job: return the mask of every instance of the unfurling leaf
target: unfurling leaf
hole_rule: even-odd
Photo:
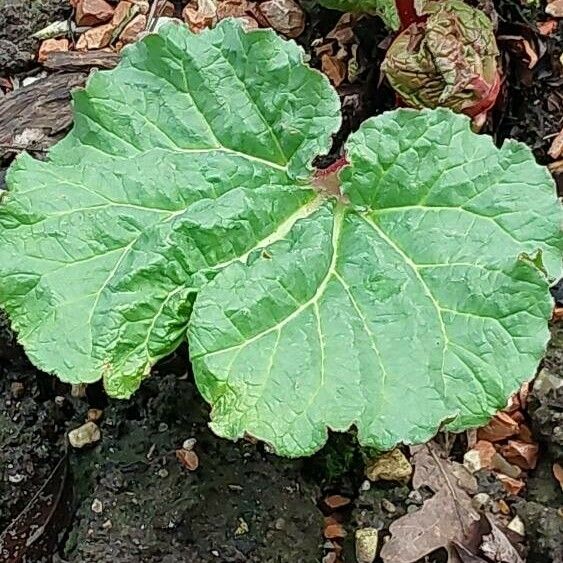
[[[424,0],[417,5],[417,12],[425,21],[412,24],[398,35],[387,52],[382,68],[388,80],[407,105],[416,108],[445,106],[473,117],[486,112],[495,102],[500,86],[500,81],[497,65],[498,50],[496,44],[491,21],[484,13],[466,4],[461,0]]]
[[[560,209],[552,180],[524,145],[509,141],[498,150],[489,137],[472,134],[467,118],[446,110],[397,110],[366,121],[345,146],[347,163],[337,177],[315,179],[311,159],[327,150],[340,123],[338,97],[326,78],[302,63],[303,51],[266,30],[246,32],[234,21],[226,21],[198,35],[172,23],[125,51],[124,59],[114,71],[96,73],[75,97],[75,128],[42,162],[23,155],[8,174],[9,193],[0,207],[0,299],[33,362],[71,382],[91,382],[103,377],[109,394],[126,397],[134,390],[156,360],[174,350],[187,334],[197,386],[212,406],[212,426],[217,433],[234,439],[247,433],[270,443],[278,453],[290,456],[310,454],[325,443],[328,428],[344,430],[356,424],[361,443],[381,450],[429,439],[443,423],[453,430],[483,424],[535,370],[548,338],[547,321],[553,307],[548,285],[561,271]],[[315,189],[318,182],[332,183],[330,189]]]

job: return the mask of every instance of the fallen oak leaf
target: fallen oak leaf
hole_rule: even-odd
[[[459,560],[453,542],[466,544],[475,533],[480,517],[471,504],[471,498],[460,483],[459,473],[461,465],[447,460],[439,447],[434,442],[414,449],[413,462],[415,466],[413,485],[416,489],[424,484],[434,491],[434,496],[427,500],[417,512],[407,514],[392,523],[389,529],[391,537],[382,548],[381,557],[385,563],[413,563],[441,547],[447,550],[451,560]]]

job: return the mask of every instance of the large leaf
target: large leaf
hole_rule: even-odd
[[[92,382],[104,375],[109,392],[123,397],[131,393],[156,360],[172,351],[184,337],[195,290],[223,264],[244,257],[251,249],[282,235],[313,202],[316,193],[303,187],[314,156],[327,150],[340,121],[338,97],[321,74],[303,65],[301,49],[266,30],[247,33],[235,22],[227,20],[214,29],[195,36],[182,25],[169,25],[124,51],[123,60],[114,71],[95,73],[85,89],[74,94],[75,124],[71,133],[52,149],[45,163],[22,154],[8,174],[9,193],[0,209],[0,301],[6,309],[30,358],[37,366],[70,382]]]
[[[328,8],[339,10],[345,12],[364,12],[376,14],[382,19],[389,28],[396,30],[399,28],[400,22],[396,7],[395,0],[319,0],[320,4]]]
[[[351,204],[329,203],[295,224],[285,239],[250,257],[249,264],[233,263],[220,272],[197,296],[188,332],[196,380],[205,398],[213,405],[212,427],[218,434],[234,439],[247,433],[269,442],[278,453],[291,456],[310,454],[325,443],[328,428],[343,431],[355,423],[361,444],[385,450],[399,442],[416,443],[428,440],[445,421],[454,430],[484,423],[524,381],[532,377],[548,339],[547,323],[552,307],[547,281],[561,273],[560,208],[549,173],[536,165],[530,151],[521,144],[507,141],[499,151],[489,138],[471,133],[468,119],[445,110],[398,110],[366,121],[347,143],[348,166],[340,173],[343,190]]]

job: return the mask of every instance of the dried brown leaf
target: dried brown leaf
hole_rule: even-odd
[[[495,523],[491,517],[487,515],[487,519],[491,527],[491,532],[483,537],[483,542],[480,549],[484,555],[493,561],[499,563],[524,563],[523,559],[504,533]]]
[[[472,507],[470,497],[461,485],[456,473],[461,466],[445,459],[443,452],[436,444],[430,443],[415,450],[413,461],[415,465],[413,484],[415,488],[424,485],[429,487],[435,492],[434,496],[425,502],[419,511],[405,515],[391,524],[390,529],[392,536],[382,549],[381,554],[384,563],[411,563],[440,548],[446,548],[452,558],[458,559],[452,542],[465,543],[472,535],[480,519],[479,514]]]

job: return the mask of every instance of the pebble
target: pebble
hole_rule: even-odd
[[[22,482],[24,479],[24,475],[20,474],[14,474],[12,475],[8,475],[8,481],[11,483],[16,484]]]
[[[106,530],[110,530],[112,527],[112,523],[110,519],[108,519],[102,524],[102,528]]]
[[[276,530],[282,530],[285,528],[286,524],[286,523],[285,519],[280,517],[275,522],[274,526]]]
[[[11,394],[15,399],[19,399],[24,396],[25,391],[25,387],[23,383],[16,381],[11,384],[10,389]]]
[[[182,445],[182,449],[190,451],[194,448],[197,442],[197,438],[189,438],[184,441]]]
[[[168,477],[169,473],[167,469],[163,468],[161,468],[157,473],[157,474],[160,478],[164,478]]]
[[[396,507],[393,503],[388,500],[384,498],[385,499],[382,499],[381,503],[382,509],[391,514],[396,512]]]
[[[483,512],[490,506],[491,502],[491,496],[486,493],[477,493],[472,499],[472,507],[479,511]]]
[[[76,10],[76,23],[80,26],[95,26],[106,22],[112,18],[114,10],[105,0],[81,0],[77,3]]]
[[[332,523],[334,524],[330,524],[324,528],[324,534],[325,538],[330,539],[340,539],[345,538],[347,534],[342,524],[336,523]]]
[[[162,422],[158,425],[158,432],[159,432],[163,433],[167,431],[169,427],[168,426],[166,423]]]
[[[98,442],[101,438],[101,432],[97,425],[93,422],[87,422],[79,427],[70,431],[68,434],[69,441],[72,447],[77,448],[82,448],[85,446]]]
[[[377,554],[378,540],[378,530],[375,528],[371,528],[367,527],[356,530],[355,535],[355,550],[357,563],[373,563]]]
[[[191,471],[195,471],[199,466],[199,458],[195,451],[191,450],[182,449],[178,449],[176,452],[176,457],[184,467]]]
[[[100,499],[96,498],[92,501],[91,510],[96,514],[101,514],[103,511],[103,505]]]
[[[368,479],[364,480],[360,486],[360,491],[365,492],[369,491],[371,487],[371,483]]]
[[[525,527],[523,522],[520,518],[519,516],[515,516],[509,523],[507,526],[508,529],[523,537],[525,536]]]
[[[97,422],[102,418],[103,412],[101,409],[90,408],[87,412],[87,416],[86,417],[87,421],[96,422]]]
[[[336,510],[343,507],[348,505],[351,501],[350,499],[341,495],[335,494],[337,495],[330,495],[324,499],[324,503],[328,508],[332,510]]]
[[[387,481],[394,481],[406,483],[410,478],[413,470],[412,466],[400,449],[397,448],[370,461],[366,471],[366,476],[372,481],[384,480]]]

